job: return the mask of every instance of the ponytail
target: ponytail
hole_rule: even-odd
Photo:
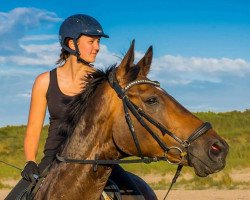
[[[66,50],[63,48],[61,50],[60,57],[57,61],[56,63],[57,65],[61,65],[65,63],[67,59],[70,55],[70,53]],[[65,44],[68,44],[68,42],[70,39],[71,38],[66,38],[65,40]]]
[[[63,48],[61,49],[60,58],[57,60],[56,64],[59,65],[64,64],[69,56],[70,56],[70,53],[64,49]]]

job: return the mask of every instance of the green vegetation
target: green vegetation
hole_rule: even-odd
[[[8,126],[0,128],[0,161],[3,161],[16,166],[20,168],[23,168],[25,161],[23,149],[23,141],[25,133],[26,127],[27,126]],[[2,177],[3,178],[7,178],[7,177],[16,179],[20,177],[20,171],[4,164],[0,162],[0,181]],[[39,147],[38,158],[39,159],[41,159],[42,155],[43,147],[47,136],[47,132],[48,126],[45,126],[42,131],[41,138],[41,143]]]
[[[182,173],[187,173],[192,174],[192,178],[187,180],[181,176],[180,179],[175,187],[180,187],[184,185],[189,189],[193,188],[200,189],[211,187],[215,187],[219,189],[225,187],[229,189],[233,189],[238,186],[242,188],[250,185],[250,182],[236,182],[231,179],[230,172],[233,170],[250,168],[250,123],[250,109],[243,112],[235,111],[222,113],[204,112],[195,113],[195,115],[202,119],[202,120],[211,122],[214,128],[228,143],[230,147],[229,155],[228,155],[226,168],[221,172],[210,176],[206,178],[200,178],[194,175],[193,169],[186,167]],[[24,126],[8,126],[0,128],[0,160],[10,163],[22,168],[25,163],[23,153],[23,140],[26,127]],[[165,162],[157,162],[159,163],[145,164],[140,164],[122,165],[127,170],[139,174],[144,174],[155,173],[160,174],[163,176],[168,173],[174,174],[176,167]],[[7,166],[0,162],[0,178],[19,178],[20,171]],[[39,160],[42,156],[42,152],[47,134],[48,126],[45,126],[43,130],[38,156]],[[167,185],[166,180],[162,179],[157,183],[152,183],[151,186],[156,189],[166,189]],[[0,181],[0,187],[4,187],[3,186]]]
[[[3,184],[0,180],[0,189],[4,189],[2,188],[6,189],[10,189],[13,188],[9,185],[7,184]]]
[[[250,161],[249,163],[250,156],[249,152],[250,148],[250,110],[246,110],[245,112],[236,111],[224,113],[218,113],[216,114],[211,112],[205,113],[197,113],[196,115],[205,121],[211,122],[214,128],[222,137],[226,139],[230,147],[229,156],[227,160],[227,169],[235,168],[240,169],[246,167],[250,167]]]

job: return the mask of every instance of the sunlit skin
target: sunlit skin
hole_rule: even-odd
[[[95,37],[81,36],[78,41],[78,45],[80,52],[80,57],[86,61],[92,63],[94,62],[99,51],[100,47],[99,42],[100,44],[100,37]]]
[[[39,75],[36,79],[33,86],[32,90],[30,107],[29,116],[28,120],[26,133],[24,141],[24,149],[25,153],[26,161],[36,161],[36,156],[37,154],[40,136],[43,125],[46,112],[47,104],[46,95],[49,84],[50,74],[48,71]],[[57,70],[57,74],[58,84],[60,89],[63,93],[67,95],[72,96],[77,94],[83,89],[84,85],[82,78],[88,74],[94,71],[94,68],[77,61],[76,56],[70,55],[64,65],[60,66]],[[96,57],[100,49],[100,37],[93,37],[82,35],[77,42],[80,53],[80,57],[86,61],[91,63],[95,62]],[[75,48],[73,40],[69,40],[68,45],[73,51]]]

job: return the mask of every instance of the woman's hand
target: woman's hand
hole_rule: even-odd
[[[24,167],[23,171],[21,172],[21,176],[28,181],[31,181],[32,182],[36,180],[35,176],[37,176],[38,179],[39,175],[39,169],[37,165],[34,161],[28,161]]]

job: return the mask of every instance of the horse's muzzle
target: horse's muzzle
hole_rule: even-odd
[[[222,170],[225,166],[226,162],[226,157],[228,153],[229,147],[227,143],[222,139],[221,138],[219,139],[214,139],[208,142],[207,145],[190,145],[188,151],[189,165],[193,167],[195,171],[196,175],[201,176],[199,177],[204,177],[210,174],[215,173]]]

